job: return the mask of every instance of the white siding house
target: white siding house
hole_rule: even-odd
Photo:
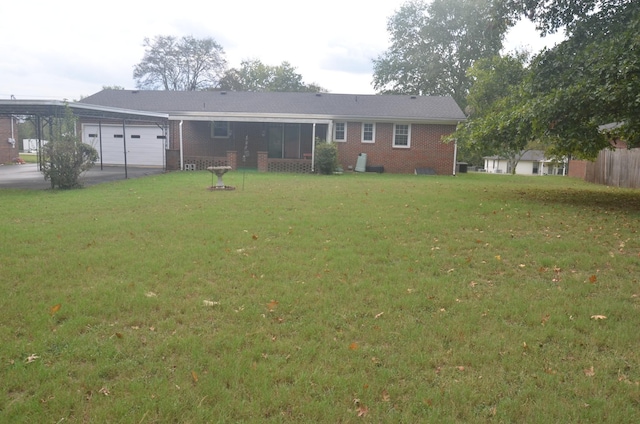
[[[566,175],[567,167],[567,162],[566,158],[560,161],[553,159],[546,158],[544,152],[540,150],[528,150],[522,154],[522,156],[516,167],[515,174],[522,175]],[[489,156],[484,158],[484,170],[488,173],[511,174],[511,171],[508,160],[499,156]]]

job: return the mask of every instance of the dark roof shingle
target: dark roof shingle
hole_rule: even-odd
[[[104,90],[81,100],[82,103],[154,112],[164,112],[170,115],[191,114],[223,114],[292,115],[303,115],[318,116],[329,119],[343,118],[374,119],[396,119],[426,121],[460,121],[466,119],[463,113],[452,97],[395,95],[359,95],[324,93],[252,92],[196,91],[109,90]]]

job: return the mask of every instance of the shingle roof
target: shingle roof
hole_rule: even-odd
[[[456,103],[451,97],[395,95],[359,95],[324,93],[252,92],[196,91],[108,90],[104,90],[81,100],[82,103],[146,111],[163,112],[172,115],[218,115],[222,114],[278,116],[284,115],[321,117],[325,119],[348,119],[407,120],[454,123],[465,119],[465,115]]]

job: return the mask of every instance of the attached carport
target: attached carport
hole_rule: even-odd
[[[24,100],[11,100],[0,100],[0,116],[11,116],[30,117],[34,119],[39,150],[41,146],[40,141],[46,139],[43,128],[46,123],[51,131],[53,120],[64,116],[66,108],[70,108],[73,113],[82,123],[82,141],[92,145],[98,150],[101,171],[104,165],[118,165],[124,167],[125,178],[128,178],[128,165],[162,167],[166,167],[165,154],[168,141],[168,115],[163,113],[141,111],[60,101]]]

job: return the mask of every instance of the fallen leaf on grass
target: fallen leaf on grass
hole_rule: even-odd
[[[349,347],[350,350],[356,350],[360,347],[359,346],[356,342],[354,342],[350,344]]]
[[[383,315],[384,313],[385,312],[381,312],[377,314],[377,316],[376,314],[374,318],[376,319]]]
[[[35,360],[40,358],[39,356],[35,354],[32,354],[27,357],[26,361],[27,365],[29,363],[35,362]]]
[[[145,293],[145,296],[150,298],[153,297],[157,297],[157,294],[151,291]]]
[[[598,320],[602,320],[607,319],[607,317],[603,315],[593,315],[592,314],[591,319]]]
[[[52,316],[57,313],[60,309],[61,308],[61,304],[60,303],[50,307],[50,315],[52,315]]]
[[[594,282],[595,284],[597,280],[597,276],[595,275],[591,275],[589,278],[589,282],[593,284]]]
[[[383,390],[382,393],[382,401],[385,402],[389,402],[390,400],[390,396],[387,390]]]
[[[110,395],[110,391],[107,388],[103,387],[99,390],[99,393],[104,394],[102,395],[108,396]]]
[[[583,371],[585,375],[585,376],[589,377],[593,377],[595,374],[594,368],[593,366],[589,367],[591,368],[585,369]]]
[[[367,416],[368,412],[368,408],[366,406],[362,405],[357,408],[357,416],[359,417],[363,417]]]
[[[198,381],[198,376],[196,372],[195,371],[191,371],[191,375],[194,383],[197,383]]]
[[[203,303],[206,306],[211,306],[220,305],[220,302],[207,300],[204,300]]]
[[[550,314],[546,314],[546,315],[542,317],[541,322],[542,326],[543,324],[543,327],[550,318]]]
[[[268,309],[270,312],[274,311],[277,307],[279,303],[279,302],[275,300],[271,300],[267,305]]]

